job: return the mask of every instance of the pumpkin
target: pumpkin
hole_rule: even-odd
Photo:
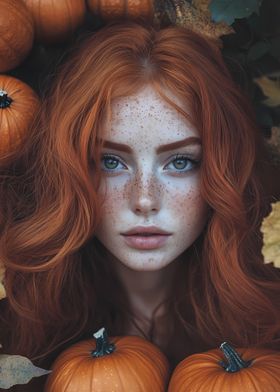
[[[170,374],[168,361],[160,349],[152,343],[141,337],[137,336],[119,336],[113,337],[109,340],[105,328],[102,328],[94,334],[95,340],[91,339],[82,341],[75,344],[61,353],[55,361],[52,367],[52,371],[47,380],[44,391],[47,392],[103,392],[108,391],[115,392],[142,391],[165,392]]]
[[[79,26],[83,23],[86,11],[86,7],[85,0],[23,0],[34,18],[35,26],[35,35],[36,41],[46,44],[50,44],[62,42],[66,40],[70,34],[74,32],[78,26]]]
[[[18,150],[22,142],[27,136],[28,130],[35,115],[39,108],[39,98],[32,88],[22,81],[7,75],[0,75],[0,161],[3,162]]]
[[[0,0],[0,38],[1,36],[0,45],[0,72],[6,72],[18,66],[23,61],[30,51],[33,45],[34,35],[34,25],[32,17],[22,0]]]
[[[90,0],[86,0],[90,11],[97,16],[101,17],[104,21],[108,21],[119,18],[136,19],[140,17],[147,19],[152,20],[154,12],[153,0]]]
[[[214,349],[204,353],[194,354],[186,358],[179,363],[174,370],[169,383],[168,392],[224,392],[228,391],[233,392],[243,392],[247,391],[254,392],[280,392],[280,352],[266,349],[248,348],[233,349],[227,342],[221,344],[220,349]],[[223,355],[227,358],[225,361]]]

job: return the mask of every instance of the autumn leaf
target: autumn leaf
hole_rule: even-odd
[[[266,76],[263,76],[259,78],[255,78],[254,80],[262,90],[265,96],[269,98],[264,101],[264,103],[268,106],[275,107],[280,105],[280,81],[279,79],[275,80],[276,81],[270,79]]]
[[[166,16],[170,23],[172,24],[189,28],[199,33],[217,41],[220,46],[222,46],[222,42],[219,38],[220,36],[230,34],[235,32],[232,27],[223,22],[219,23],[212,22],[210,12],[208,8],[210,0],[194,0],[191,5],[190,2],[183,0],[171,0],[165,1],[159,0],[155,2],[157,9],[155,16],[157,23],[163,18],[163,15]]]
[[[48,374],[51,370],[42,369],[33,365],[31,361],[27,358],[19,355],[10,355],[0,354],[0,388],[7,389],[15,385],[20,384],[25,384],[29,382],[32,378],[37,377]]]
[[[261,231],[263,234],[263,242],[262,253],[264,257],[264,263],[274,263],[274,267],[280,268],[280,201],[271,204],[272,208],[271,212],[268,216],[264,218],[261,227]]]
[[[6,293],[5,288],[3,284],[4,277],[5,273],[5,269],[3,265],[0,264],[0,300],[6,297]]]
[[[196,2],[196,5],[200,8],[197,8],[193,5],[183,0],[173,0],[175,8],[175,12],[176,16],[175,24],[185,26],[190,28],[213,39],[219,39],[220,36],[229,34],[234,32],[234,30],[224,22],[218,23],[211,21],[211,16],[208,9],[206,2],[204,0],[203,6],[201,2]],[[207,2],[210,3],[210,0]]]

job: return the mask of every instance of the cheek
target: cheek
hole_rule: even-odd
[[[198,186],[190,186],[187,190],[183,191],[169,192],[169,196],[167,202],[172,210],[172,215],[177,222],[182,226],[186,227],[190,227],[194,229],[198,228],[199,229],[205,222],[208,212],[208,207],[205,201],[201,196],[200,191]]]
[[[122,207],[123,199],[123,190],[116,186],[110,186],[112,187],[107,187],[107,190],[102,192],[101,196],[103,200],[102,207],[102,212],[101,225],[107,225],[105,226],[111,225],[116,223],[118,219],[118,214],[119,214]]]

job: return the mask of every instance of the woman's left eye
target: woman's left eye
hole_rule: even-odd
[[[182,155],[177,155],[169,164],[165,166],[165,168],[171,165],[172,165],[176,172],[185,172],[194,169],[199,163],[199,161],[194,159],[190,159],[189,157]]]

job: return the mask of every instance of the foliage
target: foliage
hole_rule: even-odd
[[[271,204],[272,209],[269,215],[264,219],[262,223],[261,230],[263,234],[263,246],[262,251],[264,258],[264,263],[274,263],[274,266],[280,268],[280,201]]]
[[[278,91],[278,98],[275,94],[280,72],[280,0],[212,0],[210,6],[213,20],[217,21],[222,18],[230,24],[236,33],[222,37],[223,43],[222,53],[237,83],[240,84],[249,95],[254,105],[258,122],[265,136],[270,138],[272,126],[280,126],[280,104],[275,103],[280,100]],[[271,95],[263,83],[258,83],[265,77],[270,86],[275,85],[273,96],[275,104],[271,105]]]
[[[259,8],[262,0],[213,0],[210,5],[211,14],[214,21],[217,22],[223,21],[230,25],[237,19],[249,17],[253,13],[259,13]]]

